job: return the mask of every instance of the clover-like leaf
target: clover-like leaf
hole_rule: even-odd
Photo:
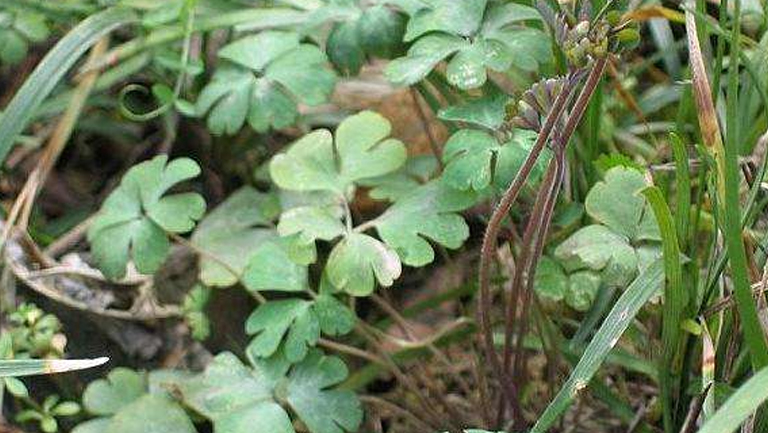
[[[534,284],[534,289],[539,296],[555,302],[563,301],[570,307],[578,311],[586,311],[592,304],[601,286],[605,280],[600,274],[589,270],[582,270],[567,274],[559,262],[547,256],[543,256],[538,264]]]
[[[586,197],[585,206],[587,213],[594,219],[632,240],[640,240],[644,239],[659,240],[660,236],[655,219],[643,196],[636,193],[647,186],[643,174],[636,170],[624,167],[615,167],[606,172],[604,180],[595,184]],[[615,199],[621,196],[621,200]]]
[[[406,55],[391,62],[386,71],[386,75],[393,83],[401,85],[413,85],[427,76],[440,61],[449,59],[445,74],[448,82],[461,89],[474,89],[483,86],[487,80],[487,69],[503,72],[514,66],[526,71],[534,71],[540,63],[547,62],[551,54],[547,35],[539,29],[522,26],[521,22],[540,18],[535,9],[517,4],[501,4],[484,0],[425,0],[420,7],[411,5],[416,11],[412,13],[405,37],[406,41],[416,40]]]
[[[537,266],[534,282],[534,289],[538,296],[557,302],[564,299],[569,287],[568,277],[560,264],[556,261],[547,256],[542,256]]]
[[[281,238],[273,231],[270,238],[263,241],[251,254],[243,274],[242,281],[246,288],[251,291],[276,291],[295,292],[307,290],[308,282],[308,272],[306,264],[299,263],[291,249],[297,245],[289,238]]]
[[[584,269],[596,271],[604,271],[607,278],[607,283],[618,286],[622,286],[634,276],[637,270],[637,257],[634,250],[625,237],[612,231],[608,227],[600,225],[590,225],[579,230],[558,246],[555,251],[555,256],[569,272]]]
[[[330,241],[342,235],[345,230],[345,228],[341,221],[341,214],[338,206],[300,206],[285,211],[281,216],[278,226],[278,231],[282,237],[297,234],[302,243],[309,244],[314,243],[316,239]]]
[[[208,128],[214,134],[235,134],[247,120],[253,129],[259,132],[266,132],[270,127],[283,128],[292,125],[298,116],[296,100],[308,105],[317,105],[326,102],[335,85],[336,77],[326,66],[326,56],[316,46],[301,43],[298,34],[284,31],[267,31],[252,35],[246,36],[222,48],[217,54],[230,62],[217,70],[211,81],[202,91],[194,109],[199,116],[208,113]]]
[[[246,323],[246,332],[254,337],[248,348],[248,352],[252,357],[263,358],[272,356],[283,341],[283,352],[287,360],[291,362],[297,362],[304,358],[309,347],[315,346],[322,332],[331,335],[337,335],[349,332],[354,324],[354,315],[331,295],[323,294],[313,301],[298,299],[291,299],[271,301],[261,305],[251,314]]]
[[[352,391],[345,390],[329,389],[345,380],[349,372],[342,360],[336,357],[322,355],[320,351],[312,350],[303,361],[295,366],[289,376],[286,394],[287,401],[311,433],[340,433],[355,431],[362,421],[363,413],[359,400]]]
[[[15,64],[20,62],[26,57],[29,47],[32,43],[41,42],[49,37],[50,31],[44,15],[32,11],[25,8],[0,9],[0,63],[5,64]]]
[[[90,384],[83,395],[83,404],[87,411],[96,415],[113,415],[123,408],[139,398],[145,394],[147,386],[146,378],[142,375],[132,370],[125,368],[116,368],[109,373],[106,379],[99,379]]]
[[[166,389],[160,386],[158,382],[177,384],[184,377],[183,373],[159,370],[146,375],[123,368],[118,368],[109,373],[108,378],[95,381],[88,386],[83,397],[84,406],[89,412],[102,417],[79,424],[72,433],[195,433],[196,429],[184,410],[169,395]]]
[[[429,32],[439,31],[467,37],[472,36],[480,26],[486,8],[487,0],[427,0],[428,6],[415,12],[408,23],[405,40],[410,41]]]
[[[600,276],[590,271],[579,271],[569,275],[569,286],[565,298],[566,303],[572,308],[578,311],[585,311],[589,309],[597,295],[601,284],[601,280]]]
[[[331,283],[335,287],[354,296],[367,296],[373,292],[376,280],[382,287],[389,287],[401,274],[401,263],[397,253],[385,244],[367,235],[356,233],[352,233],[347,236],[334,247],[330,254],[326,267],[326,272]]]
[[[362,1],[349,1],[341,3],[335,0],[326,0],[325,5],[318,7],[311,12],[307,22],[310,27],[315,27],[328,22],[334,23],[326,42],[326,51],[330,60],[340,72],[346,75],[354,75],[358,73],[368,57],[390,58],[401,51],[406,22],[406,17],[401,13],[381,4],[368,5]]]
[[[221,204],[204,218],[198,225],[190,240],[211,255],[200,255],[200,279],[206,285],[212,287],[226,287],[237,283],[252,254],[258,246],[274,237],[274,230],[266,228],[279,213],[280,207],[276,196],[259,192],[252,188],[246,186],[233,193]],[[232,271],[239,273],[234,276]]]
[[[215,357],[203,373],[180,384],[179,391],[185,404],[214,423],[214,433],[295,433],[289,417],[285,410],[275,401],[273,393],[275,382],[280,378],[271,376],[285,374],[285,367],[279,365],[274,372],[261,369],[251,369],[242,364],[233,354],[225,352]]]
[[[508,142],[501,144],[489,134],[481,131],[466,129],[454,133],[446,144],[444,149],[443,158],[446,164],[444,178],[448,185],[459,190],[471,190],[482,191],[492,183],[500,188],[506,188],[518,171],[527,157],[536,138],[536,134],[530,131],[518,130]],[[532,180],[536,180],[544,173],[549,156],[549,151],[545,151],[534,167],[532,174]]]
[[[433,155],[418,155],[409,157],[405,165],[396,171],[380,177],[367,179],[360,181],[361,185],[372,188],[368,191],[368,195],[375,200],[381,200],[396,201],[408,195],[414,190],[434,176],[438,166],[437,161]]]
[[[295,143],[285,152],[274,157],[270,165],[270,173],[273,180],[281,188],[297,191],[331,191],[341,196],[346,196],[357,180],[379,176],[394,171],[406,161],[406,149],[402,142],[388,137],[391,130],[390,122],[377,113],[365,111],[344,120],[336,130],[335,142],[329,130],[318,130],[306,135]]]
[[[180,384],[179,393],[185,404],[213,422],[215,433],[295,433],[288,410],[296,414],[311,433],[339,433],[355,431],[362,421],[362,409],[354,393],[332,388],[347,377],[347,368],[339,358],[323,355],[314,348],[301,362],[291,367],[279,350],[272,358],[255,361],[252,369],[247,367],[230,353],[221,353],[211,362],[203,373]]]
[[[434,260],[434,251],[426,238],[451,249],[459,248],[469,236],[469,229],[465,221],[457,212],[471,207],[476,202],[476,195],[470,192],[462,192],[449,187],[439,179],[419,187],[400,199],[384,213],[372,222],[382,240],[396,251],[403,263],[410,266],[424,266]]]
[[[311,311],[312,302],[299,299],[288,299],[268,302],[260,306],[251,314],[246,323],[246,332],[250,335],[255,335],[248,348],[248,353],[257,357],[268,357],[274,354],[285,336],[284,352],[287,359],[292,362],[300,361],[306,354],[308,346],[314,346],[320,336],[320,328],[317,318]]]
[[[88,236],[97,265],[108,278],[121,278],[125,275],[127,262],[132,258],[139,272],[150,274],[156,271],[165,259],[170,246],[166,233],[182,233],[190,231],[205,212],[205,200],[197,193],[182,193],[163,196],[169,189],[178,183],[197,176],[201,170],[195,162],[187,158],[176,159],[167,164],[167,156],[161,155],[132,167],[125,175],[120,184],[105,201],[89,229]]]
[[[168,396],[161,394],[146,394],[117,413],[109,422],[104,433],[197,433],[196,429],[184,410]]]
[[[333,296],[322,292],[314,301],[313,308],[314,313],[317,315],[321,330],[325,334],[332,336],[344,335],[352,331],[355,325],[357,319],[354,312],[349,309]]]
[[[440,62],[456,52],[468,47],[470,43],[458,36],[442,33],[436,33],[427,35],[417,40],[410,48],[405,56],[395,59],[388,64],[385,70],[385,75],[389,81],[397,85],[408,86],[418,83],[432,71]]]
[[[506,107],[511,98],[495,88],[492,88],[480,97],[475,99],[471,99],[462,104],[445,107],[440,109],[438,113],[438,117],[443,120],[455,122],[461,122],[486,128],[492,130],[498,130],[502,125],[506,115]]]

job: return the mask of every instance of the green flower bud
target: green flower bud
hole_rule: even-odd
[[[640,34],[638,30],[634,28],[625,28],[620,31],[615,35],[621,47],[625,49],[632,49],[638,46],[640,42]]]
[[[619,25],[622,19],[622,15],[620,12],[616,10],[612,10],[612,11],[607,12],[605,16],[606,21],[613,27]]]

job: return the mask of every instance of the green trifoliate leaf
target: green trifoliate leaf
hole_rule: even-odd
[[[555,302],[564,301],[570,307],[578,311],[586,311],[592,304],[603,281],[600,275],[592,271],[583,270],[568,274],[558,262],[544,255],[538,263],[534,284],[534,289],[538,296]]]
[[[347,118],[337,128],[335,140],[329,130],[318,130],[306,135],[295,143],[285,152],[274,157],[270,165],[270,173],[274,182],[283,189],[299,191],[331,191],[340,196],[347,196],[356,181],[381,175],[394,171],[406,161],[406,148],[399,140],[387,138],[391,130],[390,122],[377,113],[367,111]]]
[[[281,216],[278,227],[278,231],[281,236],[286,236],[298,234],[300,241],[305,244],[312,244],[317,239],[328,241],[332,240],[342,235],[345,231],[345,227],[341,221],[342,213],[338,206],[300,206],[285,211]]]
[[[161,394],[146,394],[117,413],[109,422],[104,433],[196,433],[197,431],[184,410],[168,396]]]
[[[434,261],[434,251],[426,238],[452,249],[459,248],[469,236],[469,229],[463,218],[457,212],[471,207],[475,202],[476,198],[475,194],[452,189],[439,179],[419,187],[400,199],[383,214],[373,222],[381,238],[387,245],[395,250],[404,264],[411,266],[423,266]]]
[[[264,358],[272,356],[283,341],[283,352],[287,360],[291,362],[298,362],[306,356],[308,348],[315,346],[322,332],[331,335],[336,335],[349,332],[354,324],[354,315],[330,295],[320,295],[316,300],[312,301],[297,299],[270,301],[258,307],[246,322],[246,332],[254,337],[248,348],[249,355],[255,358]]]
[[[402,45],[403,36],[405,31],[406,21],[405,17],[401,14],[381,5],[377,5],[365,9],[361,15],[357,23],[358,35],[360,45],[368,55],[383,58],[390,58],[400,52]]]
[[[275,400],[273,392],[278,377],[273,377],[272,374],[285,374],[286,367],[281,366],[274,371],[247,368],[232,353],[224,353],[217,356],[208,366],[204,372],[196,377],[181,383],[179,391],[185,404],[214,423],[214,433],[295,433],[288,414]]]
[[[534,283],[534,289],[538,296],[557,302],[564,299],[569,287],[568,277],[558,262],[546,256],[542,256],[537,266]]]
[[[364,234],[352,233],[347,236],[335,246],[330,255],[326,267],[326,272],[332,285],[338,289],[355,296],[367,296],[373,292],[377,280],[382,287],[389,287],[401,275],[401,262],[394,250],[378,240]]]
[[[375,200],[386,200],[394,202],[407,195],[434,176],[438,166],[437,161],[434,156],[430,155],[411,156],[401,169],[380,177],[362,180],[359,184],[372,188],[368,191],[368,195]]]
[[[569,277],[569,287],[565,299],[566,303],[572,308],[578,311],[585,311],[589,309],[597,295],[601,284],[601,280],[600,276],[590,271],[581,271],[573,273]]]
[[[169,189],[178,183],[197,176],[201,170],[195,162],[187,158],[175,159],[166,165],[167,156],[161,155],[131,168],[122,179],[120,185],[105,201],[89,229],[88,236],[97,265],[108,278],[121,278],[125,275],[127,262],[132,258],[139,272],[150,274],[156,271],[165,259],[170,246],[166,232],[181,233],[190,231],[205,211],[205,200],[197,193],[183,193],[163,196]]]
[[[313,310],[317,316],[322,332],[328,335],[334,336],[343,335],[351,332],[355,325],[357,319],[355,313],[330,294],[322,293],[314,300]]]
[[[528,155],[529,155],[537,137],[536,132],[525,130],[516,130],[510,139],[503,146],[497,156],[493,181],[494,187],[501,191],[507,188],[519,171]],[[543,176],[545,172],[552,154],[549,148],[544,148],[540,156],[534,165],[528,182],[533,183],[538,182]]]
[[[190,407],[213,422],[215,433],[295,433],[288,411],[295,414],[311,433],[342,433],[346,431],[356,431],[362,420],[362,411],[359,401],[353,393],[332,388],[347,377],[347,368],[339,358],[324,356],[317,350],[311,350],[304,360],[292,367],[279,351],[271,358],[254,362],[254,368],[245,367],[232,353],[224,353],[217,356],[201,375],[181,383],[179,390],[182,399]]]
[[[396,59],[390,62],[385,71],[386,78],[396,85],[409,86],[417,83],[427,76],[437,64],[457,51],[469,46],[469,42],[458,36],[441,33],[437,33],[424,36],[415,42],[408,51],[407,55]]]
[[[227,287],[237,283],[253,252],[263,243],[274,237],[274,230],[266,228],[280,212],[280,207],[276,196],[259,192],[250,187],[243,187],[229,196],[226,200],[204,218],[199,224],[191,238],[192,242],[210,254],[210,256],[200,255],[200,279],[205,285],[213,287]]]
[[[0,11],[0,64],[15,64],[20,62],[26,57],[30,45],[36,42],[41,42],[49,37],[50,31],[44,15],[22,9],[16,10],[15,9],[9,10],[5,9]]]
[[[505,109],[511,98],[496,89],[492,89],[485,93],[482,97],[475,99],[471,99],[460,105],[449,106],[441,109],[438,113],[438,117],[443,120],[457,122],[463,122],[468,124],[480,126],[492,130],[497,130],[503,124],[506,114]]]
[[[427,0],[428,6],[415,12],[408,23],[405,40],[411,41],[429,32],[439,31],[467,37],[472,36],[478,29],[482,21],[486,6],[487,0]]]
[[[625,236],[631,240],[652,239],[660,239],[658,228],[654,217],[643,196],[636,193],[647,186],[643,174],[635,170],[623,167],[615,167],[606,172],[604,181],[595,184],[586,197],[585,204],[587,213],[594,219],[607,226],[612,230]]]
[[[264,241],[252,252],[242,278],[242,282],[249,291],[277,291],[294,292],[303,291],[308,288],[308,272],[306,264],[299,264],[292,247],[297,247],[297,243],[293,242],[291,238],[281,238],[273,231],[271,238]]]
[[[328,36],[326,49],[329,59],[340,73],[348,76],[358,74],[366,60],[365,53],[358,40],[358,28],[356,22],[343,22],[336,25]]]
[[[491,135],[481,131],[465,129],[454,133],[446,143],[443,152],[443,158],[446,164],[443,176],[446,183],[452,187],[461,190],[473,189],[479,191],[484,189],[490,185],[493,173],[492,162],[502,147]]]
[[[251,314],[246,323],[246,332],[250,335],[255,335],[248,348],[248,353],[252,356],[259,358],[265,358],[274,354],[285,337],[284,352],[287,359],[292,362],[296,362],[304,358],[307,352],[307,347],[315,345],[320,336],[320,327],[316,316],[311,310],[313,304],[309,301],[298,299],[289,299],[268,302],[260,306]]]
[[[345,390],[330,389],[348,378],[348,369],[340,358],[329,356],[324,356],[319,350],[312,350],[303,361],[295,366],[289,376],[287,386],[286,399],[291,407],[307,427],[311,433],[340,433],[356,431],[362,421],[363,411],[359,401],[353,392]]]
[[[488,2],[471,0],[428,0],[412,15],[405,37],[406,41],[416,40],[406,56],[394,60],[387,68],[386,75],[393,83],[401,85],[412,85],[426,77],[440,61],[447,59],[446,77],[449,83],[461,89],[476,89],[487,82],[487,69],[504,73],[513,66],[526,71],[535,71],[540,63],[549,61],[551,53],[547,34],[538,29],[521,26],[520,22],[540,18],[534,9],[516,4],[503,5],[493,2],[486,7]]]
[[[317,27],[328,22],[334,23],[326,43],[326,51],[330,60],[341,73],[348,75],[357,74],[368,57],[391,58],[402,50],[402,40],[405,29],[406,19],[404,15],[383,5],[368,5],[361,2],[353,1],[340,3],[333,0],[312,11],[308,20],[308,27]]]
[[[300,43],[298,34],[284,31],[266,31],[255,35],[249,35],[226,46],[219,51],[219,56],[231,62],[218,69],[210,83],[203,89],[196,105],[196,112],[200,115],[210,112],[208,116],[208,128],[215,134],[233,134],[241,128],[246,120],[256,131],[265,132],[271,127],[284,128],[294,123],[298,115],[296,100],[308,105],[316,105],[326,102],[335,85],[336,77],[326,66],[327,58],[316,46]]]
[[[634,250],[625,237],[614,232],[605,226],[599,225],[590,225],[579,230],[557,247],[555,251],[555,256],[568,271],[587,269],[595,271],[604,271],[608,280],[607,282],[620,286],[634,275],[637,269],[637,257]]]
[[[116,368],[109,373],[106,379],[99,379],[90,384],[83,395],[83,404],[87,411],[95,415],[114,415],[124,407],[128,405],[142,396],[146,393],[147,382],[144,376],[132,370],[124,368]]]
[[[83,399],[84,406],[91,413],[102,417],[80,424],[74,429],[72,433],[195,433],[196,430],[185,412],[167,393],[166,387],[159,387],[156,382],[161,381],[165,384],[175,384],[184,376],[176,372],[158,370],[149,374],[148,381],[145,375],[123,368],[112,370],[106,379],[98,380],[90,384],[86,390]],[[57,406],[53,411],[70,412],[77,408],[67,407],[65,402]],[[52,405],[48,399],[45,404]]]

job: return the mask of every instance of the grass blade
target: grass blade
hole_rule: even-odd
[[[674,133],[670,133],[670,142],[675,160],[676,174],[676,221],[678,242],[681,250],[685,250],[688,241],[691,201],[691,181],[688,160],[688,155],[685,145],[680,137]]]
[[[103,36],[119,26],[137,20],[136,14],[130,10],[122,8],[111,8],[85,19],[58,42],[53,48],[43,59],[9,103],[0,119],[0,165],[4,161],[16,138],[24,129],[38,108],[67,72],[84,53]]]
[[[741,386],[703,426],[697,433],[730,433],[736,430],[768,397],[768,368],[764,368]]]
[[[54,374],[86,369],[102,365],[109,361],[109,358],[104,357],[93,359],[67,360],[54,359],[48,360],[33,359],[31,360],[0,360],[0,377],[13,377]]]
[[[740,41],[740,0],[736,0],[734,4],[728,84],[726,116],[727,120],[724,179],[724,197],[719,201],[725,204],[723,208],[725,235],[734,286],[734,293],[741,318],[746,342],[749,349],[753,366],[757,369],[768,366],[768,347],[758,315],[752,293],[748,271],[746,254],[742,237],[740,197],[740,170],[738,161],[740,145],[740,135],[737,127],[739,115],[738,104]]]
[[[748,349],[754,366],[759,368],[768,365],[768,345],[765,339],[752,295],[747,271],[746,256],[741,235],[741,217],[739,197],[738,135],[735,131],[738,105],[737,101],[740,30],[738,8],[740,2],[736,1],[737,8],[734,12],[734,27],[732,35],[732,46],[727,107],[728,129],[728,147],[724,146],[712,99],[711,89],[704,65],[703,57],[697,36],[696,21],[691,11],[686,9],[686,25],[694,94],[696,102],[699,122],[703,141],[714,154],[717,168],[717,197],[724,224],[724,235],[731,265],[735,297]]]
[[[553,426],[557,420],[567,409],[581,390],[585,388],[640,309],[656,291],[663,280],[663,265],[661,260],[656,260],[641,273],[624,292],[618,300],[589,344],[581,358],[566,382],[533,427],[530,433],[543,433]]]
[[[680,260],[680,251],[675,227],[670,210],[660,190],[656,187],[646,187],[642,192],[648,201],[655,215],[662,237],[665,278],[662,331],[662,355],[659,361],[661,396],[663,411],[665,431],[671,432],[676,430],[674,418],[676,411],[676,404],[679,400],[674,394],[675,359],[679,349],[682,334],[680,325],[684,319],[684,313],[688,297],[683,287],[682,268]]]

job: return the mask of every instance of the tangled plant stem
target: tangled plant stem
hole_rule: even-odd
[[[537,139],[528,157],[497,205],[488,224],[484,237],[481,252],[479,275],[479,300],[477,314],[486,357],[501,385],[501,392],[499,396],[499,415],[497,420],[501,421],[509,403],[516,421],[522,421],[520,403],[517,395],[519,386],[507,371],[510,361],[511,334],[514,329],[514,321],[518,303],[511,301],[519,298],[522,285],[522,275],[526,273],[528,282],[533,280],[537,260],[535,250],[529,261],[529,248],[535,245],[527,245],[521,255],[524,261],[518,262],[510,295],[510,303],[505,322],[507,333],[505,341],[505,355],[502,363],[494,347],[490,310],[492,305],[489,277],[492,257],[497,245],[497,239],[501,224],[519,195],[550,136],[558,120],[564,115],[567,104],[578,84],[579,73],[572,71],[568,76],[564,87],[555,100],[547,116]],[[556,155],[563,155],[568,142],[577,127],[596,88],[605,70],[608,58],[600,58],[594,62],[584,86],[571,111],[563,131],[558,131],[555,151]],[[546,176],[549,180],[548,185],[543,185],[547,192],[544,203],[531,218],[526,233],[530,232],[529,239],[533,234],[533,228],[538,228],[538,237],[542,246],[537,249],[540,253],[552,213],[548,208],[554,205],[562,176],[560,164],[556,163],[550,165]],[[558,161],[564,162],[563,158],[557,158]],[[530,282],[525,285],[530,288]]]

